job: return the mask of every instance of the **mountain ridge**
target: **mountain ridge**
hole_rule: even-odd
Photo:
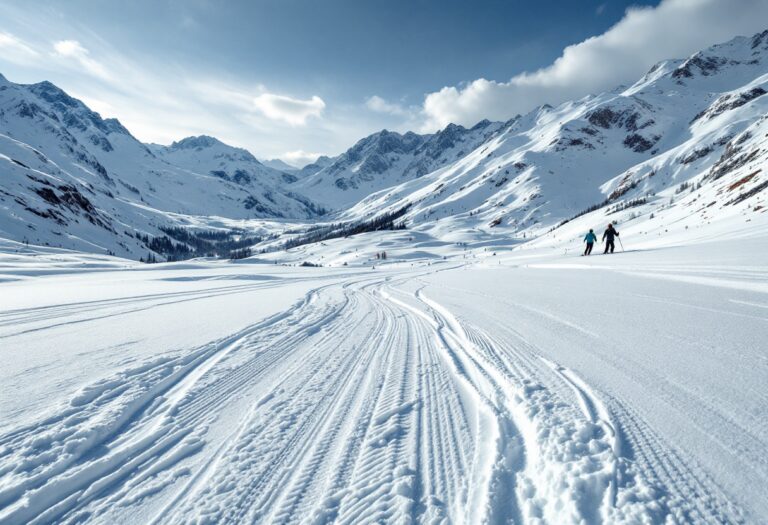
[[[660,62],[633,85],[553,106],[544,105],[507,122],[499,132],[459,161],[419,178],[374,193],[346,211],[345,216],[352,219],[409,207],[408,221],[414,228],[444,233],[447,228],[502,234],[528,239],[545,234],[558,225],[592,206],[643,200],[659,205],[660,194],[668,194],[675,184],[706,184],[713,181],[706,176],[719,157],[748,146],[762,152],[751,159],[757,170],[757,159],[764,160],[764,141],[759,131],[768,101],[763,95],[768,88],[768,31],[749,37],[741,37],[703,50],[685,59]],[[749,183],[761,184],[762,174]],[[730,176],[737,177],[741,172],[735,169]]]
[[[4,175],[0,182],[0,206],[3,211],[0,235],[13,240],[80,250],[115,254],[136,259],[147,254],[148,247],[142,239],[163,236],[163,230],[183,224],[222,223],[217,217],[239,220],[267,217],[311,219],[324,211],[304,196],[292,193],[277,182],[284,174],[262,166],[250,153],[210,139],[203,140],[217,148],[217,169],[224,170],[226,177],[173,164],[163,158],[167,152],[160,147],[140,143],[117,119],[103,119],[83,103],[48,81],[34,84],[16,84],[5,79],[0,86],[0,159]],[[247,169],[244,177],[236,177],[237,171]]]
[[[707,175],[714,170],[733,178],[764,160],[763,117],[768,110],[768,30],[749,37],[738,37],[682,58],[659,62],[635,83],[553,107],[546,104],[504,122],[481,121],[471,128],[451,124],[433,134],[401,133],[383,130],[364,137],[336,158],[324,157],[291,173],[266,166],[251,153],[206,135],[183,138],[167,146],[141,143],[116,119],[105,119],[48,81],[23,86],[0,77],[0,148],[10,176],[2,181],[0,200],[5,210],[3,236],[87,250],[105,250],[134,258],[147,247],[137,241],[135,233],[160,235],[159,225],[205,224],[210,216],[234,220],[260,218],[315,221],[334,209],[334,220],[358,221],[408,208],[405,218],[411,227],[443,235],[446,228],[528,238],[541,236],[589,208],[643,201],[647,210],[676,184],[710,185],[724,176]],[[763,175],[757,174],[742,189],[762,200]],[[80,223],[86,231],[74,234],[66,229]]]

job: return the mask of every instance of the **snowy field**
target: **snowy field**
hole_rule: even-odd
[[[405,231],[380,235],[391,251],[388,264],[376,264],[359,244],[315,246],[319,263],[336,256],[336,267],[300,268],[257,262],[198,261],[152,265],[69,252],[15,253],[20,245],[4,244],[0,261],[0,522],[4,524],[39,523],[761,523],[768,514],[768,237],[755,230],[749,236],[685,246],[644,245],[635,251],[586,258],[573,255],[578,247],[525,250],[480,245],[464,251],[428,244],[397,254]]]

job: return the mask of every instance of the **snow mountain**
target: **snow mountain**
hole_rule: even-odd
[[[403,134],[384,130],[364,138],[328,165],[297,183],[297,189],[329,208],[342,210],[354,204],[374,192],[421,177],[445,165],[457,161],[473,150],[495,132],[501,124],[484,121],[469,129],[453,124],[434,134],[422,135],[411,132]]]
[[[588,223],[600,228],[609,220],[647,220],[660,210],[676,209],[675,220],[690,226],[745,214],[763,213],[768,177],[765,172],[768,127],[768,38],[768,31],[750,37],[738,37],[727,43],[713,46],[686,59],[660,62],[635,84],[552,107],[547,105],[502,124],[478,124],[490,135],[472,150],[426,174],[412,178],[368,196],[343,214],[351,220],[407,208],[406,221],[413,227],[443,237],[449,232],[470,231],[529,239],[545,235],[556,239],[558,226],[591,212]],[[355,187],[358,180],[368,181],[371,177],[356,176],[354,172],[375,173],[359,156],[344,154],[349,176],[339,178],[336,192]],[[404,140],[391,142],[401,149],[410,143],[413,151],[423,147],[419,136],[408,135]],[[367,151],[370,138],[360,142],[353,151]],[[391,175],[389,180],[406,177],[403,169]],[[330,173],[330,168],[315,175],[314,181]],[[398,151],[393,157],[405,157]]]
[[[249,153],[207,137],[183,140],[167,148],[143,144],[115,119],[103,119],[84,104],[49,82],[27,85],[15,84],[0,76],[0,163],[3,175],[0,179],[0,236],[19,241],[99,253],[111,253],[135,259],[147,254],[146,237],[163,236],[162,229],[188,223],[207,223],[212,216],[239,220],[260,217],[312,219],[323,211],[314,203],[283,188],[290,176],[262,165]]]
[[[399,218],[411,229],[444,240],[470,233],[479,239],[487,236],[555,244],[589,227],[602,227],[608,220],[628,223],[647,236],[652,230],[662,235],[671,220],[684,229],[724,220],[746,220],[765,211],[765,164],[768,96],[768,31],[710,47],[685,59],[660,62],[633,85],[553,106],[546,105],[502,123],[484,121],[469,129],[453,124],[434,134],[398,133],[384,130],[364,138],[337,158],[324,157],[290,174],[264,165],[248,152],[207,136],[189,137],[167,146],[141,144],[115,119],[104,119],[52,84],[19,85],[0,80],[0,158],[6,174],[0,182],[0,205],[5,218],[0,225],[0,236],[19,241],[136,258],[147,252],[148,242],[177,226],[215,227],[247,235],[247,223],[232,223],[254,218],[293,219],[314,222],[333,209],[333,221],[366,222],[388,214]]]
[[[274,159],[264,160],[260,162],[265,166],[276,169],[282,171],[286,173],[291,173],[299,170],[297,168],[290,165],[280,159]]]
[[[323,155],[319,157],[313,162],[302,167],[299,171],[298,176],[301,178],[307,177],[331,165],[335,160],[335,158]]]
[[[287,189],[289,185],[297,181],[297,177],[292,174],[266,166],[259,161],[247,150],[227,145],[215,138],[207,136],[188,137],[173,143],[169,146],[149,145],[156,156],[172,165],[197,173],[205,174],[249,189],[251,194],[244,204],[246,208],[253,211],[262,217],[287,218],[309,218],[321,214],[322,210],[308,199]]]

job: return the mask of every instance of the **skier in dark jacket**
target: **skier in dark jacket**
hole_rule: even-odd
[[[598,240],[594,233],[593,229],[590,229],[588,234],[583,238],[586,243],[586,247],[585,251],[583,255],[590,255],[592,251],[594,243]]]
[[[615,244],[614,246],[615,237],[619,236],[619,232],[615,230],[615,229],[612,223],[609,224],[602,237],[603,241],[605,241],[605,249],[604,254],[608,253],[610,248],[610,253],[614,252]]]

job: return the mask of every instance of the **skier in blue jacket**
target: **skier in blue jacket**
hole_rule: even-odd
[[[586,248],[584,254],[585,256],[590,254],[593,248],[594,243],[598,240],[592,228],[589,232],[585,237],[584,240],[586,243]]]

